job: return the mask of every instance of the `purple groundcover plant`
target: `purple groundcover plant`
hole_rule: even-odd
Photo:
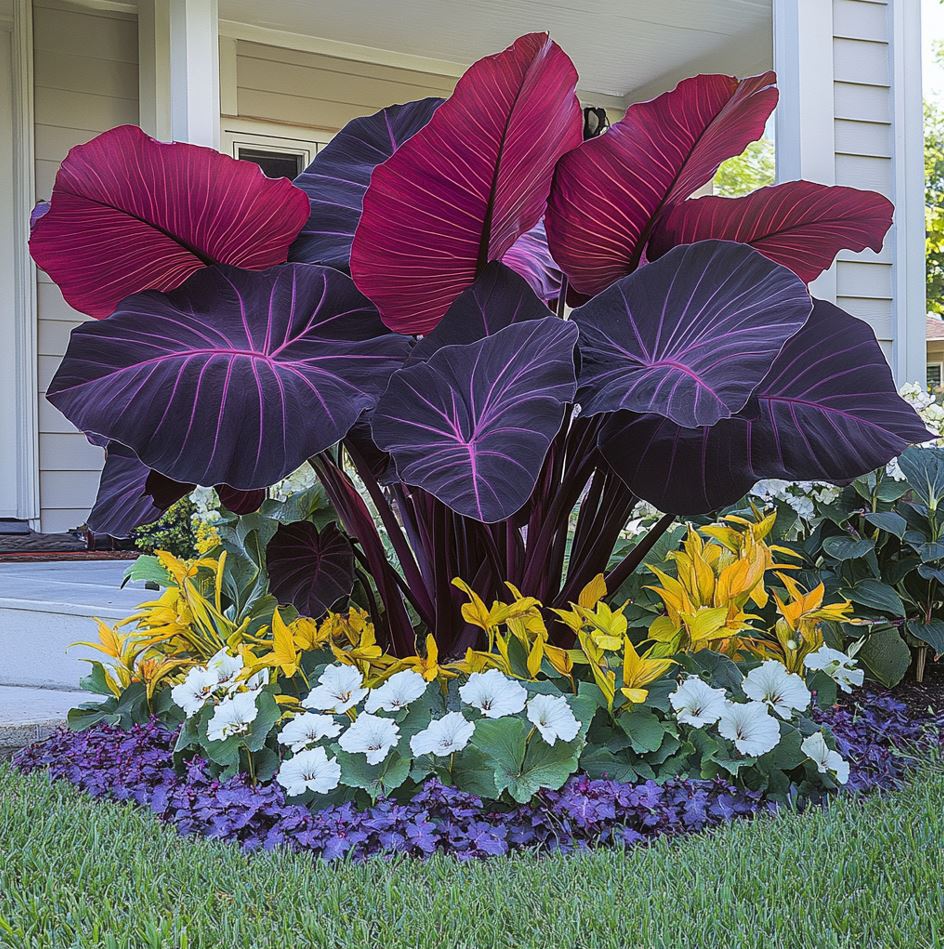
[[[268,541],[271,588],[280,601],[317,613],[351,593],[359,575],[372,578],[371,610],[381,644],[399,657],[415,652],[417,626],[434,632],[442,655],[460,656],[482,636],[462,619],[453,577],[463,577],[486,601],[503,596],[505,580],[551,607],[563,607],[600,572],[615,592],[677,515],[703,514],[735,502],[759,479],[850,481],[930,436],[912,408],[898,397],[887,363],[870,326],[827,302],[811,299],[807,286],[843,250],[880,250],[894,211],[878,193],[801,181],[782,183],[743,198],[693,197],[723,163],[761,135],[778,99],[774,76],[699,75],[647,103],[636,103],[606,133],[585,142],[574,64],[546,34],[532,33],[470,67],[449,97],[394,105],[346,125],[295,182],[268,179],[256,167],[192,145],[159,143],[132,126],[113,129],[72,150],[60,168],[51,198],[34,212],[30,250],[73,307],[97,319],[75,328],[65,359],[48,388],[48,399],[109,455],[89,527],[122,537],[198,485],[216,485],[230,511],[250,513],[272,485],[307,461],[317,472],[345,533],[301,521]],[[641,498],[667,514],[638,547],[613,557],[620,533]],[[384,538],[359,487],[383,521]]]
[[[283,846],[329,859],[401,854],[420,857],[442,852],[463,859],[501,855],[516,851],[567,851],[602,845],[631,845],[662,836],[699,831],[742,817],[775,812],[778,806],[758,792],[737,787],[725,780],[673,779],[660,784],[653,781],[630,784],[575,775],[559,791],[543,790],[528,804],[500,809],[432,778],[407,802],[386,798],[363,810],[347,803],[312,812],[302,805],[287,804],[277,782],[251,785],[245,773],[223,781],[211,776],[203,759],[193,758],[178,775],[172,761],[176,734],[153,719],[128,731],[104,723],[80,732],[62,731],[18,753],[13,762],[24,773],[46,770],[53,779],[65,779],[92,795],[149,806],[161,819],[175,825],[180,832],[236,842],[247,850]],[[922,747],[941,746],[941,718],[916,720],[903,703],[886,694],[870,693],[856,703],[849,702],[819,714],[833,731],[839,751],[851,761],[848,789],[856,793],[896,787]]]

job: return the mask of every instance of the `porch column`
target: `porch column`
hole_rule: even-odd
[[[878,191],[895,203],[895,221],[881,252],[841,253],[833,267],[811,285],[814,295],[830,300],[873,325],[899,384],[925,380],[925,315],[923,153],[920,25],[920,0],[774,0],[774,46],[781,98],[776,115],[777,177],[781,181],[799,178]]]
[[[219,37],[217,0],[139,0],[139,82],[141,126],[155,137],[220,148]]]

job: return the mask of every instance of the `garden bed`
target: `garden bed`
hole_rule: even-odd
[[[462,859],[500,855],[516,851],[564,851],[601,845],[632,845],[658,837],[702,830],[738,818],[777,811],[775,802],[723,780],[678,779],[630,784],[575,775],[560,791],[543,790],[530,804],[503,809],[431,779],[409,800],[383,799],[365,810],[348,803],[312,812],[301,805],[288,804],[277,782],[251,785],[244,773],[222,782],[210,775],[202,758],[192,758],[182,776],[172,767],[176,734],[154,720],[126,731],[101,723],[81,732],[63,731],[18,753],[13,763],[24,772],[45,770],[54,779],[65,779],[95,796],[134,801],[149,808],[181,832],[234,841],[249,850],[283,845],[330,859],[346,855],[358,859],[374,855],[448,853]],[[928,688],[906,690],[908,705],[888,693],[870,692],[820,713],[851,766],[848,790],[854,794],[896,787],[924,750],[941,746],[941,692]]]

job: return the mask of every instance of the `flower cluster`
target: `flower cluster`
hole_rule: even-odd
[[[501,811],[432,777],[407,800],[383,799],[361,810],[348,803],[315,811],[286,802],[284,790],[275,782],[253,785],[241,774],[220,782],[199,758],[192,760],[181,775],[173,767],[174,733],[153,720],[126,731],[103,723],[81,732],[62,731],[18,753],[13,763],[24,772],[47,771],[53,779],[65,779],[93,795],[138,802],[181,831],[237,842],[247,849],[284,845],[329,859],[347,855],[359,860],[371,855],[399,853],[424,856],[441,851],[463,859],[527,850],[566,850],[590,845],[631,844],[657,836],[691,832],[773,809],[760,792],[740,789],[727,780],[671,779],[659,784],[649,780],[634,784],[575,776],[559,790],[546,790],[526,804]],[[920,743],[941,745],[941,715],[926,721],[912,717],[903,703],[883,694],[867,693],[857,704],[847,703],[817,714],[835,736],[837,748],[850,764],[848,787],[858,792],[897,786]],[[818,768],[839,769],[836,753],[812,740],[805,749]]]

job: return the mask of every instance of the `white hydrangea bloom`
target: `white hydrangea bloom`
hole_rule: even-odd
[[[794,710],[801,711],[808,707],[812,698],[810,691],[801,677],[787,671],[783,664],[771,658],[749,672],[742,683],[742,689],[749,699],[769,705],[781,718],[790,719]]]
[[[698,728],[713,724],[718,721],[726,700],[724,690],[711,687],[698,676],[690,676],[683,681],[668,698],[679,722]]]
[[[307,712],[295,717],[285,724],[278,736],[278,742],[290,746],[293,752],[297,752],[308,746],[324,738],[334,738],[341,732],[341,727],[332,716],[311,712]]]
[[[722,710],[718,724],[719,733],[724,737],[734,742],[736,749],[746,756],[757,757],[771,751],[780,741],[780,729],[777,720],[770,715],[765,705],[759,702],[737,703],[728,701]]]
[[[389,711],[397,711],[405,708],[418,699],[425,693],[428,683],[420,674],[412,670],[404,670],[394,674],[380,686],[370,691],[365,702],[364,708],[367,713],[374,713],[380,710]]]
[[[822,733],[817,732],[805,738],[801,744],[801,749],[816,765],[819,772],[832,774],[838,783],[843,784],[847,783],[849,776],[849,764],[839,753],[829,748]]]
[[[334,790],[340,782],[341,767],[335,758],[328,757],[323,748],[316,748],[302,751],[282,763],[277,775],[277,781],[284,787],[288,797],[301,795],[307,790],[323,794]]]
[[[204,667],[193,667],[188,672],[183,682],[173,687],[171,691],[171,695],[174,702],[185,711],[186,717],[190,718],[202,708],[219,687],[219,680],[216,674]]]
[[[518,683],[507,677],[499,669],[490,669],[484,672],[472,673],[467,681],[459,690],[460,699],[468,705],[480,711],[487,718],[499,718],[518,713],[524,708],[527,700],[527,691]]]
[[[367,694],[368,690],[363,687],[363,676],[356,667],[344,664],[335,664],[327,667],[318,679],[318,684],[301,703],[305,708],[341,714],[358,704]]]
[[[368,764],[380,764],[399,740],[399,727],[390,719],[364,713],[357,718],[341,736],[339,743],[342,749],[353,754],[365,754]]]
[[[306,462],[281,481],[270,487],[268,493],[270,498],[279,501],[284,501],[293,495],[312,487],[316,482],[316,476],[311,466]]]
[[[244,668],[244,662],[242,657],[238,655],[231,655],[225,647],[211,658],[207,664],[207,669],[216,675],[219,687],[228,692],[236,688],[239,683],[238,679]]]
[[[856,668],[856,661],[846,654],[822,644],[815,652],[806,656],[804,662],[806,668],[815,671],[822,671],[832,678],[843,691],[848,693],[852,691],[853,686],[862,686],[864,679],[864,674],[863,670]]]
[[[538,694],[532,697],[527,704],[527,717],[538,730],[543,740],[552,746],[559,739],[567,743],[575,738],[580,728],[580,723],[575,717],[566,699],[562,696]]]
[[[451,712],[431,722],[428,727],[412,737],[410,743],[411,750],[415,756],[430,754],[444,757],[462,750],[472,738],[475,726],[459,712]]]
[[[221,741],[233,735],[247,732],[258,713],[256,705],[256,695],[252,693],[239,693],[222,701],[216,708],[207,726],[207,738],[211,741]]]
[[[191,519],[210,524],[218,522],[222,516],[219,499],[215,489],[211,487],[197,487],[191,493],[189,497],[195,509]]]

